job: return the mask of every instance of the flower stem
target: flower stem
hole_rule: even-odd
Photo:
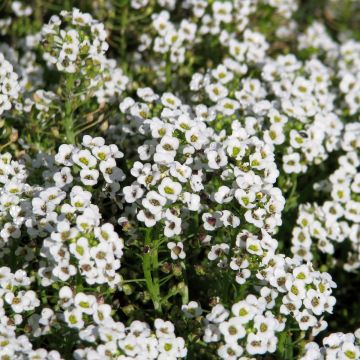
[[[72,107],[70,102],[66,102],[65,107],[65,117],[64,121],[65,129],[65,133],[66,139],[68,143],[73,144],[75,143],[75,137],[76,139],[74,128],[74,124],[72,112]]]
[[[72,76],[69,76],[66,80],[66,92],[65,97],[66,95],[65,106],[65,116],[64,121],[65,131],[66,141],[71,144],[75,144],[76,140],[76,135],[73,114],[72,91],[74,83],[74,80]]]
[[[181,262],[182,271],[184,283],[184,285],[181,293],[182,299],[183,306],[184,305],[189,303],[189,295],[188,280],[186,270],[186,265],[184,261]]]
[[[172,65],[169,57],[167,57],[166,65],[165,69],[166,83],[167,86],[171,85],[172,77]]]
[[[128,18],[129,16],[128,11],[129,3],[128,5],[128,0],[123,0],[120,2],[122,6],[121,9],[121,17],[120,22],[121,20],[120,33],[120,49],[121,59],[124,59],[125,57],[127,45],[126,33],[128,29]]]
[[[151,229],[146,229],[145,238],[145,253],[143,257],[143,267],[144,277],[146,281],[146,285],[153,303],[156,313],[162,313],[161,305],[160,290],[158,268],[158,240],[153,241],[151,236],[152,232]]]

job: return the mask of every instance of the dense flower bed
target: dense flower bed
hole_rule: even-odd
[[[191,359],[299,359],[303,360],[360,359],[360,273],[360,44],[355,26],[359,4],[355,1],[237,0],[165,0],[37,1],[4,1],[0,10],[0,359],[89,359]]]

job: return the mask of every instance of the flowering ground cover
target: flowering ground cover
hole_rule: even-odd
[[[103,360],[107,359],[212,360],[278,359],[283,360],[360,359],[360,4],[359,0],[183,0],[132,0],[22,1],[0,0],[0,360]]]

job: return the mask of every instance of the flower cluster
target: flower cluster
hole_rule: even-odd
[[[283,152],[283,168],[286,173],[301,173],[306,171],[309,165],[318,164],[326,159],[331,152],[339,148],[343,125],[334,111],[334,95],[330,78],[332,74],[329,68],[316,59],[309,60],[303,63],[292,54],[279,56],[274,60],[265,58],[266,43],[260,34],[252,33],[247,30],[244,33],[244,43],[233,39],[229,40],[229,53],[234,57],[225,59],[221,64],[204,75],[198,73],[193,75],[190,86],[199,100],[204,101],[204,97],[209,99],[213,103],[211,109],[223,118],[231,120],[242,118],[244,126],[251,129],[255,133],[262,137],[269,146],[286,146]],[[263,59],[261,78],[247,77],[246,75],[252,69],[248,67],[249,62],[259,62]]]
[[[284,200],[279,189],[273,186],[278,175],[278,171],[275,167],[273,149],[253,134],[250,129],[245,128],[237,121],[233,121],[228,134],[224,130],[219,134],[206,124],[216,115],[200,104],[192,110],[185,106],[178,97],[170,93],[164,93],[160,98],[151,89],[138,89],[138,95],[146,102],[137,102],[131,98],[126,98],[120,105],[120,109],[125,113],[131,125],[144,135],[144,140],[138,148],[139,160],[135,161],[130,171],[135,180],[131,185],[124,188],[124,202],[130,204],[127,211],[136,214],[136,218],[150,228],[163,219],[165,237],[172,237],[181,234],[182,218],[187,217],[193,212],[197,212],[197,216],[201,218],[204,230],[210,233],[223,227],[237,228],[242,221],[271,232],[281,223],[280,215],[284,205]],[[222,211],[217,210],[221,206]]]
[[[359,105],[360,95],[360,89],[358,84],[358,80],[360,64],[359,60],[360,52],[360,43],[352,40],[345,42],[340,48],[339,51],[340,52],[339,71],[338,75],[341,80],[339,86],[340,92],[344,95],[344,99],[348,109],[349,114],[352,115],[356,114],[360,109]]]
[[[174,26],[169,20],[170,15],[168,11],[164,10],[158,14],[153,14],[153,27],[157,34],[157,36],[153,39],[154,43],[153,48],[154,52],[161,54],[169,54],[169,60],[173,63],[183,63],[185,60],[185,54],[186,48],[193,43],[197,29],[197,25],[194,23],[185,19],[181,22],[178,29],[174,28]],[[142,43],[139,50],[144,51],[149,46],[148,42],[151,43],[152,39],[144,34],[142,38]]]
[[[219,346],[217,353],[221,359],[239,359],[245,351],[249,356],[264,354],[268,352],[272,353],[276,350],[277,342],[276,332],[281,332],[284,328],[284,323],[273,315],[271,311],[266,310],[267,304],[264,298],[257,298],[253,295],[248,295],[246,299],[234,304],[231,309],[231,314],[220,304],[216,305],[206,317],[207,324],[204,330],[204,342],[216,342],[223,339],[223,344]]]
[[[297,223],[293,230],[292,243],[292,251],[298,257],[306,261],[311,260],[313,257],[311,250],[313,243],[313,238],[316,243],[317,250],[323,253],[333,255],[337,247],[342,246],[345,240],[350,240],[351,248],[347,255],[347,259],[338,259],[344,262],[344,269],[348,271],[353,271],[360,267],[359,238],[360,204],[359,192],[360,180],[358,172],[360,161],[358,152],[359,144],[358,136],[360,129],[358,123],[350,123],[346,125],[344,136],[342,142],[342,147],[346,153],[338,158],[339,167],[330,175],[327,184],[323,183],[316,186],[320,187],[325,187],[329,194],[329,198],[321,205],[316,203],[303,205],[300,208]]]
[[[10,0],[0,6],[0,360],[118,359],[157,360],[360,359],[359,329],[359,299],[357,292],[360,264],[360,49],[355,2],[279,0],[111,0],[75,2],[79,9],[59,0],[25,2]]]
[[[261,287],[259,297],[252,294],[231,306],[231,313],[220,304],[216,305],[206,317],[206,325],[204,329],[204,342],[225,342],[218,348],[218,354],[221,358],[228,359],[231,354],[233,359],[238,359],[245,351],[249,356],[276,352],[279,333],[281,333],[292,319],[296,321],[300,329],[304,331],[310,331],[314,337],[328,326],[321,316],[326,312],[331,313],[336,299],[331,295],[332,289],[335,285],[329,274],[314,271],[309,264],[301,265],[297,262],[281,255],[269,255],[262,258],[263,268],[257,273],[257,278],[267,282],[267,286]]]
[[[44,48],[44,58],[48,63],[56,66],[59,71],[63,71],[69,73],[75,73],[79,69],[83,73],[95,65],[99,66],[103,63],[108,45],[106,41],[106,32],[103,25],[92,18],[90,14],[86,13],[82,13],[75,8],[72,12],[62,11],[60,16],[54,16],[50,19],[49,24],[43,26],[42,31],[42,44]],[[85,73],[90,78],[91,73]]]
[[[85,188],[98,185],[102,191],[100,197],[114,198],[115,194],[120,188],[119,182],[124,179],[124,174],[116,164],[116,159],[123,156],[116,145],[108,146],[104,145],[104,139],[85,136],[83,141],[84,149],[62,144],[54,158],[55,162],[52,171],[48,168],[43,174],[48,183],[45,187],[31,186],[26,183],[26,175],[22,167],[6,153],[2,160],[9,170],[3,174],[3,178],[11,178],[1,190],[1,204],[3,228],[1,232],[2,247],[20,239],[23,230],[34,242],[17,250],[18,253],[29,252],[28,261],[32,259],[37,247],[40,247],[40,255],[43,259],[39,264],[38,271],[42,278],[41,282],[42,286],[48,286],[57,281],[67,281],[79,271],[89,284],[101,284],[106,283],[113,287],[120,283],[121,277],[116,271],[120,266],[120,259],[123,253],[123,241],[114,230],[112,223],[103,223],[98,206],[92,203],[92,193]],[[40,161],[33,166],[42,166]],[[44,240],[40,243],[36,243],[39,238]],[[3,257],[8,249],[4,249]]]
[[[70,74],[81,74],[82,82],[83,87],[91,88],[94,92],[94,95],[99,103],[112,100],[115,97],[120,95],[125,89],[128,79],[117,65],[115,59],[107,59],[105,54],[109,46],[106,41],[107,33],[102,23],[97,21],[88,13],[83,13],[77,9],[74,9],[70,12],[66,11],[62,11],[59,16],[55,15],[51,18],[48,24],[44,25],[41,31],[41,43],[44,49],[43,56],[44,60],[51,66],[55,66],[58,71]],[[71,86],[74,80],[71,78],[67,80],[67,85]]]
[[[105,304],[95,313],[94,319],[97,323],[97,326],[90,326],[81,331],[80,336],[84,341],[92,342],[99,337],[101,344],[94,348],[90,347],[76,350],[73,357],[77,360],[104,357],[111,359],[114,355],[119,359],[136,359],[140,358],[148,360],[154,359],[163,360],[174,360],[186,357],[187,351],[185,345],[184,339],[175,335],[174,330],[174,325],[169,321],[165,321],[159,318],[155,319],[154,324],[154,331],[147,323],[135,320],[127,327],[118,322],[114,322],[108,314],[109,306]],[[98,318],[98,314],[103,314],[103,318]],[[75,317],[74,313],[68,316],[72,315]]]
[[[11,109],[13,100],[18,99],[20,86],[18,82],[18,75],[14,71],[13,66],[7,61],[2,53],[0,53],[0,66],[1,70],[0,75],[0,115],[5,111]]]
[[[45,348],[33,349],[33,347],[26,335],[21,335],[17,337],[15,330],[8,326],[0,325],[1,334],[0,338],[2,346],[0,350],[0,356],[5,359],[20,359],[27,358],[32,359],[55,360],[62,360],[62,359],[58,351],[54,350],[48,352]]]
[[[43,86],[43,70],[41,66],[37,63],[36,59],[36,55],[31,46],[25,42],[22,45],[26,50],[24,54],[20,55],[19,51],[16,50],[10,47],[6,44],[2,44],[0,47],[0,50],[3,54],[6,60],[10,62],[14,69],[14,71],[18,76],[17,80],[19,84],[20,88],[18,90],[19,94],[21,91],[21,96],[24,97],[40,87]],[[17,102],[17,108],[19,105]],[[29,101],[30,99],[26,100]]]
[[[287,23],[288,19],[297,8],[297,1],[287,0],[280,1],[266,0],[247,0],[223,1],[187,0],[179,3],[179,7],[189,16],[178,19],[173,13],[176,8],[176,1],[158,1],[161,11],[153,13],[151,17],[151,25],[146,32],[140,32],[138,51],[141,57],[141,63],[152,67],[160,76],[161,81],[169,82],[172,69],[177,69],[179,65],[191,63],[194,56],[203,57],[208,51],[219,46],[227,53],[230,39],[232,39],[234,45],[239,34],[244,33],[245,42],[250,45],[248,49],[244,48],[242,54],[246,53],[246,58],[256,62],[256,54],[264,54],[267,44],[263,37],[260,33],[251,31],[248,27],[252,17],[257,10],[261,13],[263,9],[276,15],[278,21]],[[149,8],[148,2],[136,2],[135,8],[145,7]],[[203,63],[207,61],[205,55]],[[159,78],[153,81],[158,82]]]
[[[331,335],[323,339],[323,347],[319,347],[318,343],[311,342],[306,345],[305,349],[305,353],[301,359],[302,360],[320,360],[329,358],[340,359],[360,359],[360,349],[359,345],[360,331],[356,330],[354,334],[350,333],[345,334],[341,332],[331,334]]]
[[[16,336],[17,327],[19,326],[28,318],[27,326],[36,326],[39,331],[34,329],[38,336],[44,334],[50,330],[49,322],[53,312],[50,308],[43,308],[41,315],[36,319],[37,315],[31,315],[35,309],[39,307],[40,303],[35,292],[31,288],[32,281],[27,275],[25,271],[19,269],[13,274],[9,267],[0,267],[0,311],[1,317],[0,330],[0,344],[1,342],[0,354],[1,358],[6,359],[25,358],[34,359],[38,358],[52,360],[60,360],[60,354],[56,351],[48,351],[41,348],[34,351],[31,343],[26,335]],[[40,330],[38,323],[42,325],[42,329]]]

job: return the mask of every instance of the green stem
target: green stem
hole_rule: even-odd
[[[72,8],[71,1],[70,0],[66,0],[65,3],[65,10],[66,10],[70,11]]]
[[[128,9],[129,5],[127,0],[120,1],[122,6],[121,8],[121,12],[120,39],[120,49],[121,59],[124,59],[125,57],[127,45],[126,33],[128,25],[129,16]]]
[[[42,4],[41,0],[35,0],[35,5],[34,16],[36,20],[36,26],[40,28],[42,24],[42,12],[43,14],[42,8]]]
[[[292,186],[291,189],[290,194],[289,194],[285,205],[284,212],[286,212],[290,210],[296,206],[297,204],[297,192],[296,194],[297,186],[297,174],[292,174],[291,177]]]
[[[65,97],[66,95],[65,106],[65,116],[64,121],[65,131],[66,141],[71,144],[75,144],[76,140],[75,125],[73,115],[72,91],[73,90],[74,80],[72,76],[70,75],[66,80],[66,92]]]
[[[292,187],[290,195],[290,197],[293,197],[296,192],[297,184],[297,176],[296,174],[292,174],[291,177],[292,183]]]
[[[280,334],[278,346],[279,352],[281,354],[281,358],[285,360],[292,360],[293,358],[293,347],[291,334],[287,331],[284,331]]]
[[[64,117],[65,133],[66,139],[68,143],[73,144],[75,143],[75,138],[76,138],[74,130],[74,124],[72,112],[72,107],[70,102],[66,102],[65,107],[65,119]]]
[[[181,264],[183,276],[184,284],[184,286],[181,293],[183,306],[184,305],[189,303],[189,291],[187,274],[186,269],[186,265],[184,261],[182,261]]]
[[[128,279],[130,280],[125,280],[120,283],[122,284],[134,283],[142,282],[146,282],[146,279]]]
[[[154,240],[154,247],[152,253],[153,276],[153,280],[155,288],[156,295],[160,300],[160,294],[159,275],[159,265],[158,256],[159,240]]]
[[[170,56],[167,56],[165,71],[166,79],[166,84],[168,87],[171,83],[172,79],[172,64],[170,60]]]
[[[158,240],[153,241],[151,235],[151,229],[146,229],[145,238],[145,244],[146,252],[143,257],[143,270],[147,288],[153,303],[156,313],[162,313],[161,305],[160,288],[159,282],[158,263]]]
[[[171,275],[166,275],[168,276],[163,277],[159,283],[160,287],[161,286],[165,285],[168,281],[174,278],[174,274],[169,274]]]

